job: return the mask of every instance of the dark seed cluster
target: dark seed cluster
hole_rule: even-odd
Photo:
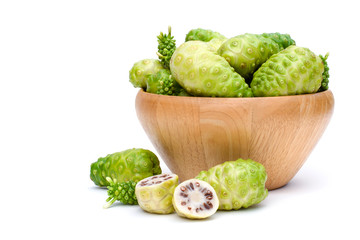
[[[168,174],[160,174],[162,175],[157,175],[147,178],[143,180],[138,184],[141,186],[149,186],[162,183],[163,182],[173,178],[174,177]]]
[[[194,183],[190,182],[189,184],[185,186],[181,186],[180,189],[181,190],[180,195],[183,199],[181,202],[181,206],[185,206],[191,203],[190,199],[189,198],[189,194],[194,191],[201,193],[205,196],[206,201],[200,204],[194,208],[197,213],[204,210],[208,210],[213,208],[213,205],[211,201],[214,197],[212,191],[211,191],[205,187],[201,187],[201,185],[198,181]],[[190,211],[193,209],[190,205],[186,208]]]

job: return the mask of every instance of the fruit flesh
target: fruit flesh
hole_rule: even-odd
[[[261,97],[262,96],[282,96],[302,94],[313,93],[317,92],[321,85],[322,79],[322,75],[324,71],[324,66],[322,60],[307,48],[295,46],[289,46],[289,47],[278,53],[272,56],[255,72],[251,85],[252,90],[255,96]]]
[[[209,217],[214,214],[217,210],[219,206],[219,201],[214,189],[211,186],[211,185],[203,181],[196,179],[191,179],[181,183],[175,190],[174,194],[173,203],[175,209],[179,216],[188,218],[193,219],[201,219]]]
[[[207,182],[214,188],[219,199],[219,210],[236,210],[241,208],[245,208],[258,203],[265,199],[268,195],[268,191],[265,187],[267,176],[264,166],[250,159],[245,160],[241,159],[234,161],[228,161],[222,164],[217,165],[211,168],[207,171],[201,171],[196,178]]]
[[[130,149],[120,152],[109,154],[105,157],[100,158],[95,162],[91,164],[90,175],[91,180],[98,186],[108,186],[110,185],[106,178],[109,177],[114,180],[116,179],[117,182],[138,181],[150,176],[156,175],[161,173],[160,163],[156,155],[152,152],[148,150],[139,148],[133,148],[135,149]]]
[[[144,179],[138,182],[135,189],[135,193],[138,201],[139,206],[145,211],[152,213],[163,214],[168,214],[174,212],[174,208],[172,202],[173,194],[175,189],[178,184],[178,176],[175,174],[161,174]]]
[[[241,76],[233,70],[233,69],[225,59],[216,54],[216,49],[207,43],[200,41],[188,41],[179,46],[174,53],[170,62],[170,67],[172,75],[181,86],[190,94],[196,96],[221,97],[252,97],[252,91]]]

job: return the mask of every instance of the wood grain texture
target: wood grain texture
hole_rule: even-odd
[[[225,161],[250,158],[261,163],[265,166],[268,176],[266,187],[270,190],[284,186],[292,179],[304,163],[324,132],[331,118],[334,107],[334,97],[330,90],[321,93],[291,96],[251,98],[218,98],[165,96],[146,93],[140,90],[136,98],[136,110],[138,118],[146,133],[163,160],[171,171],[179,176],[180,182],[194,177],[202,170],[206,170]]]

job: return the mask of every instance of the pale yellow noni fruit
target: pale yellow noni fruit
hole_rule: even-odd
[[[160,174],[162,175],[157,175],[146,178],[138,182],[135,189],[135,193],[139,204],[142,209],[146,211],[151,213],[164,214],[168,214],[174,212],[174,208],[172,202],[173,194],[175,189],[178,184],[178,176],[175,174]]]

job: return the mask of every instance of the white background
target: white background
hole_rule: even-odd
[[[0,239],[123,239],[127,237],[133,239],[195,239],[228,239],[316,239],[359,239],[359,159],[359,73],[359,15],[356,1],[184,1],[66,1],[0,1],[0,162],[0,182],[1,186],[0,211],[1,224]],[[336,103],[333,117],[325,133],[303,167],[287,186],[271,192],[265,200],[255,207],[243,210],[217,213],[205,221],[192,221],[172,215],[154,215],[143,212],[140,207],[117,204],[108,210],[101,209],[107,197],[106,190],[95,187],[89,178],[90,164],[106,154],[136,147],[146,148],[156,152],[137,119],[134,104],[137,91],[129,82],[128,73],[134,62],[146,58],[156,58],[157,43],[156,38],[160,31],[166,31],[170,24],[179,46],[190,29],[200,27],[217,31],[229,37],[248,32],[252,33],[273,32],[289,33],[299,46],[307,47],[319,55],[330,51],[330,87],[334,94]],[[163,172],[169,171],[162,161]]]

